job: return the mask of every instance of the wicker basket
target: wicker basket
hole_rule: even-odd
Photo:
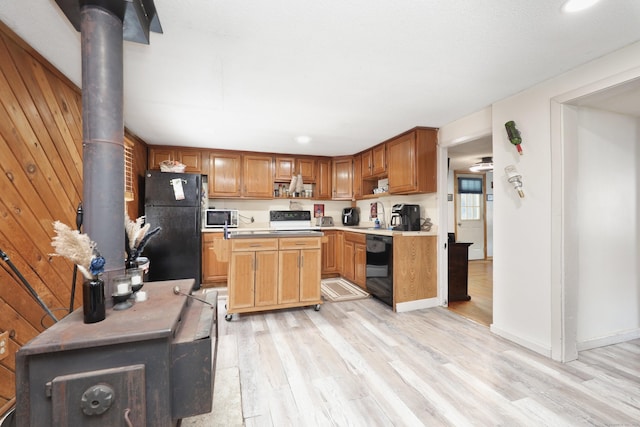
[[[183,164],[179,162],[171,160],[166,160],[159,163],[160,168],[161,172],[165,172],[182,173],[185,171],[186,165]]]

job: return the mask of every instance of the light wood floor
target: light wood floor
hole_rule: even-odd
[[[638,425],[640,418],[640,339],[580,353],[580,360],[565,364],[557,363],[493,335],[487,328],[440,307],[397,314],[374,298],[325,304],[318,313],[308,308],[244,315],[230,322],[224,320],[224,299],[219,302],[219,335],[213,413],[183,420],[182,426],[456,426],[573,426]]]
[[[493,319],[492,313],[493,295],[493,264],[492,260],[475,260],[469,261],[468,278],[468,293],[471,297],[471,301],[463,301],[449,302],[448,307],[453,312],[486,326],[490,326]]]

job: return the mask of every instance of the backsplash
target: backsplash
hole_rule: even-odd
[[[324,215],[333,217],[335,225],[341,225],[342,209],[351,206],[351,201],[318,200],[303,198],[261,200],[227,199],[207,199],[208,208],[238,209],[240,215],[239,228],[260,228],[269,226],[269,210],[294,210],[298,209],[311,211],[313,216],[314,204],[324,204]],[[370,204],[377,201],[384,206],[385,224],[389,224],[393,204],[404,203],[419,204],[421,209],[421,218],[431,218],[432,224],[437,224],[437,194],[420,194],[418,195],[409,195],[387,196],[375,199],[358,200],[356,205],[360,210],[360,225],[367,226],[373,226],[374,220],[370,218]],[[381,219],[383,212],[383,208],[378,205],[378,214]],[[254,222],[250,222],[253,216]]]

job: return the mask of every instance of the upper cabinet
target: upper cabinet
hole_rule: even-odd
[[[437,191],[437,153],[436,149],[437,143],[437,129],[417,127],[386,142],[388,163],[389,194],[433,193]]]
[[[209,197],[216,198],[231,198],[235,197],[260,198],[273,198],[273,176],[272,157],[267,155],[242,154],[235,152],[221,152],[210,152],[209,161],[208,189]]]
[[[159,163],[165,160],[176,160],[186,165],[185,172],[208,174],[208,192],[210,198],[237,198],[274,199],[274,190],[291,181],[293,176],[301,173],[307,193],[305,197],[321,200],[355,200],[379,197],[390,194],[432,193],[437,191],[437,128],[416,127],[354,156],[322,157],[299,155],[275,155],[262,153],[160,146],[151,146],[148,150],[148,169],[159,169]],[[388,192],[382,192],[380,180],[388,177]],[[278,197],[285,197],[280,192]]]
[[[300,158],[276,156],[274,170],[275,168],[275,173],[274,178],[276,182],[289,182],[295,174],[296,175],[301,174],[304,183],[315,183],[317,178],[316,176],[317,162],[315,158],[300,157]]]
[[[156,170],[160,169],[159,163],[166,160],[177,161],[186,165],[185,172],[188,173],[204,173],[206,169],[205,165],[203,165],[203,160],[202,151],[197,149],[184,149],[172,147],[167,147],[158,146],[154,147],[150,147],[148,154],[148,168],[151,170],[155,169]]]
[[[251,155],[245,154],[243,157],[243,196],[250,198],[273,198],[273,168],[272,164],[273,160],[271,156],[265,155]]]
[[[386,176],[387,171],[386,150],[386,145],[382,143],[362,153],[362,177],[365,178]]]
[[[333,159],[332,168],[332,200],[352,200],[353,196],[353,159],[352,155],[347,157],[338,157]]]
[[[332,198],[332,160],[329,158],[322,158],[317,160],[317,177],[314,198],[320,199],[324,200]]]
[[[241,164],[241,154],[230,152],[212,152],[209,157],[208,192],[210,197],[214,198],[241,197],[241,175],[242,171]]]

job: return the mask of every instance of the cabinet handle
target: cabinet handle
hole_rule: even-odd
[[[250,247],[261,247],[261,244],[253,243],[255,244],[250,244]]]
[[[304,257],[302,254],[300,257],[300,267],[301,269],[304,268]]]
[[[294,244],[298,245],[302,245],[302,246],[306,245],[306,242],[297,242]]]
[[[258,258],[255,258],[255,266],[254,271],[257,271],[258,269]]]

